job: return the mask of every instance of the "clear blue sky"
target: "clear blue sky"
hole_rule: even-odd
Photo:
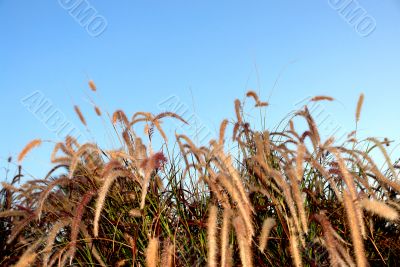
[[[352,2],[352,6],[362,7],[363,16],[374,20],[376,29],[367,36],[361,30],[363,25],[353,24],[332,5],[339,0],[307,1],[228,1],[224,0],[214,1],[139,1],[123,0],[119,1],[93,0],[83,2],[93,6],[99,21],[108,23],[100,35],[77,21],[76,13],[71,15],[65,6],[68,1],[26,1],[0,0],[0,114],[2,122],[0,144],[0,166],[5,166],[7,157],[17,155],[27,142],[35,138],[58,140],[58,136],[50,130],[21,104],[21,99],[38,90],[51,101],[53,108],[61,111],[69,122],[80,126],[72,107],[75,103],[82,107],[92,130],[98,136],[104,136],[104,126],[94,117],[87,94],[111,111],[120,108],[131,114],[136,111],[159,112],[158,103],[174,95],[195,114],[200,122],[214,131],[224,117],[233,117],[233,100],[244,95],[248,89],[259,91],[262,99],[269,98],[270,104],[267,115],[268,124],[272,127],[286,114],[295,108],[295,103],[307,97],[317,95],[331,95],[340,101],[327,105],[325,110],[337,124],[351,131],[354,125],[354,110],[359,93],[364,92],[366,96],[360,129],[363,134],[400,140],[399,111],[400,89],[400,4],[397,0]],[[29,155],[25,167],[29,172],[39,176],[46,172],[51,146],[45,146]],[[87,88],[88,77],[96,82],[101,98],[96,98]],[[280,79],[273,91],[273,85],[280,74]]]

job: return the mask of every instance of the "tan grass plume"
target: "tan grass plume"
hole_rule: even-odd
[[[173,267],[174,253],[174,244],[169,240],[166,242],[165,242],[161,258],[161,267]]]
[[[157,267],[158,263],[159,253],[158,254],[159,246],[159,242],[158,238],[154,237],[151,237],[153,238],[150,238],[148,246],[146,249],[145,253],[146,257],[146,267]]]
[[[235,229],[238,243],[241,261],[243,267],[252,267],[253,265],[253,257],[251,247],[251,241],[248,236],[248,232],[244,226],[245,226],[243,219],[239,216],[238,216],[233,219],[233,225]]]
[[[42,260],[43,266],[47,267],[49,262],[50,257],[52,253],[53,246],[55,241],[55,239],[60,230],[61,229],[71,223],[71,219],[66,219],[59,221],[53,225],[52,229],[48,234],[45,248],[43,250],[43,262]]]
[[[289,239],[290,245],[290,250],[293,261],[293,265],[297,267],[301,267],[302,266],[302,262],[300,253],[299,246],[298,236],[296,231],[293,225],[293,219],[291,218],[289,219],[290,237],[290,241]]]
[[[355,205],[351,197],[350,193],[346,190],[343,194],[347,218],[350,228],[351,235],[353,243],[356,259],[357,266],[361,266],[362,267],[367,266],[367,262],[365,253],[364,244],[361,233],[360,225],[358,221],[358,217],[357,217]]]
[[[88,84],[91,90],[95,92],[97,89],[97,88],[93,80],[89,80]]]
[[[231,261],[230,257],[232,256],[230,255],[229,251],[229,233],[231,228],[231,224],[232,210],[230,209],[224,209],[223,216],[222,228],[221,233],[221,267],[227,267]]]
[[[36,250],[42,241],[40,238],[39,240],[38,240],[30,246],[28,248],[22,255],[14,266],[15,267],[26,267],[33,266],[36,258],[37,258],[38,254],[37,255]]]
[[[103,208],[106,197],[107,194],[111,186],[117,177],[125,177],[129,176],[126,171],[122,171],[118,170],[117,171],[111,172],[105,179],[104,183],[101,188],[99,194],[98,192],[98,197],[96,203],[95,216],[93,224],[94,224],[93,232],[95,237],[97,237],[99,233],[99,223],[101,212]]]
[[[390,221],[394,221],[398,219],[399,215],[397,211],[383,202],[375,200],[363,198],[360,202],[361,206],[366,210],[377,215]]]
[[[260,241],[259,248],[262,253],[265,249],[267,245],[268,239],[269,236],[271,231],[276,224],[276,222],[274,218],[266,218],[263,223],[262,230],[260,236]]]
[[[97,116],[101,116],[102,114],[102,113],[99,107],[97,106],[94,107],[94,108],[97,115]]]
[[[130,216],[138,218],[142,216],[141,210],[137,209],[133,209],[129,211],[129,214]]]
[[[241,104],[239,99],[236,99],[235,102],[235,111],[237,119],[238,124],[241,124],[242,123],[241,108]]]
[[[327,96],[316,96],[312,98],[311,101],[313,101],[313,102],[326,100],[327,101],[333,101],[334,99],[333,97]]]
[[[248,91],[246,95],[248,97],[249,97],[253,98],[255,102],[256,102],[255,107],[261,107],[268,106],[268,104],[269,103],[260,101],[259,97],[257,93],[253,91]]]
[[[20,153],[18,157],[18,161],[21,162],[32,149],[37,147],[41,145],[42,143],[43,142],[39,139],[35,139],[33,140],[25,146],[25,147]]]
[[[208,266],[211,267],[217,267],[217,259],[216,261],[217,255],[217,217],[218,209],[216,206],[212,205],[210,208],[208,220],[207,225],[207,230],[208,252]]]
[[[364,99],[364,95],[365,94],[361,93],[358,100],[356,111],[356,113],[355,118],[356,116],[356,122],[358,122],[360,118],[361,110],[363,105]]]
[[[86,120],[82,113],[80,109],[76,104],[74,107],[74,109],[80,120],[83,125],[87,126]]]
[[[228,120],[225,119],[221,124],[220,128],[219,139],[219,144],[222,145],[223,145],[225,136],[225,132],[228,124]]]
[[[32,251],[28,250],[19,258],[19,260],[16,265],[13,266],[16,267],[28,267],[33,266],[33,264],[37,256],[37,253]]]

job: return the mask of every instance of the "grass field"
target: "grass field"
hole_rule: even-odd
[[[166,112],[159,114],[139,112],[130,117],[120,109],[109,116],[97,106],[95,112],[111,122],[121,148],[117,150],[109,150],[94,143],[79,144],[71,135],[55,145],[50,159],[54,166],[43,179],[30,180],[20,185],[21,173],[9,183],[3,183],[0,195],[0,266],[11,266],[222,266],[398,266],[400,258],[400,187],[397,162],[389,157],[386,148],[388,141],[372,138],[357,140],[357,131],[349,133],[346,141],[339,143],[333,138],[321,140],[318,127],[306,106],[297,111],[280,130],[256,131],[254,126],[247,123],[241,101],[234,102],[235,121],[224,120],[221,124],[219,138],[210,141],[208,146],[199,147],[186,135],[167,136],[160,123],[166,118],[183,121],[177,114]],[[179,147],[179,153],[172,152],[169,145],[164,145],[162,151],[152,151],[152,138],[155,134]],[[33,149],[41,145],[42,140],[36,138],[19,155],[19,163]],[[256,93],[250,91],[247,95],[257,108],[263,109],[269,104],[259,99]],[[373,151],[382,154],[388,168],[380,170],[372,157]],[[363,95],[361,95],[353,114],[356,126],[362,114]],[[226,145],[227,141],[235,143],[235,153],[227,152]],[[334,101],[331,97],[317,96],[309,101]],[[85,117],[76,105],[75,110],[82,123],[86,125]],[[368,144],[367,149],[360,150],[356,147],[362,142]],[[297,125],[306,123],[306,129],[302,130]],[[89,87],[96,92],[96,87],[92,81]],[[133,131],[142,127],[144,133]]]

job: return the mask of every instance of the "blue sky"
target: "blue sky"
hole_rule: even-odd
[[[360,127],[361,134],[400,140],[398,110],[400,95],[400,5],[398,1],[346,1],[363,12],[359,20],[351,21],[340,13],[339,0],[309,1],[208,1],[111,1],[99,0],[84,1],[83,4],[92,6],[96,16],[108,25],[99,36],[94,36],[87,25],[80,25],[79,19],[66,8],[66,3],[79,1],[24,1],[0,0],[0,115],[3,123],[0,142],[0,166],[6,166],[7,156],[16,156],[26,143],[35,138],[56,140],[60,138],[20,102],[35,91],[52,102],[53,109],[62,112],[68,122],[85,131],[74,114],[73,105],[78,104],[86,115],[92,133],[107,144],[104,126],[94,115],[88,96],[110,112],[116,109],[123,109],[129,114],[139,111],[160,112],[159,103],[173,96],[189,109],[189,113],[196,114],[197,122],[214,132],[222,119],[233,117],[233,99],[242,97],[249,88],[259,92],[262,99],[269,99],[270,105],[266,114],[267,125],[273,127],[304,98],[316,95],[331,95],[339,101],[324,105],[324,111],[335,124],[350,132],[354,127],[354,112],[358,95],[363,91],[366,96]],[[26,170],[36,176],[42,176],[48,168],[48,158],[51,148],[50,143],[33,152],[26,160]],[[374,23],[375,30],[367,36],[362,31],[362,18]],[[87,79],[93,79],[98,86],[99,96],[93,95],[87,88]]]

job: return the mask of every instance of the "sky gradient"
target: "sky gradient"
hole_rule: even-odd
[[[92,29],[80,20],[78,10],[72,11],[66,8],[68,1],[24,1],[0,0],[0,115],[3,123],[0,142],[0,167],[6,166],[8,156],[15,157],[31,139],[60,140],[59,136],[25,106],[21,101],[36,92],[52,103],[52,108],[61,112],[67,121],[87,134],[74,113],[73,105],[79,105],[87,118],[91,134],[108,144],[104,126],[95,115],[89,98],[110,112],[120,108],[130,115],[137,111],[161,112],[163,100],[176,99],[189,110],[187,114],[196,114],[196,122],[215,132],[222,119],[234,117],[233,102],[235,98],[242,98],[249,89],[259,92],[261,99],[270,101],[266,116],[267,125],[272,128],[289,112],[299,107],[300,100],[317,95],[331,95],[337,102],[324,104],[324,114],[328,114],[332,123],[350,132],[354,127],[354,112],[359,93],[365,92],[365,103],[359,128],[361,134],[400,140],[399,111],[400,87],[400,4],[397,0],[380,1],[348,1],[351,7],[364,13],[358,18],[346,17],[347,13],[334,4],[341,0],[311,1],[199,1],[117,1],[95,0],[79,2],[92,7],[98,23],[107,23],[98,36],[93,22]],[[34,176],[42,176],[47,170],[52,145],[48,144],[28,155],[24,168]],[[366,36],[361,22],[364,17],[364,23],[373,21],[374,30]],[[92,78],[98,86],[98,95],[93,95],[86,84]],[[400,154],[395,148],[395,156]]]

